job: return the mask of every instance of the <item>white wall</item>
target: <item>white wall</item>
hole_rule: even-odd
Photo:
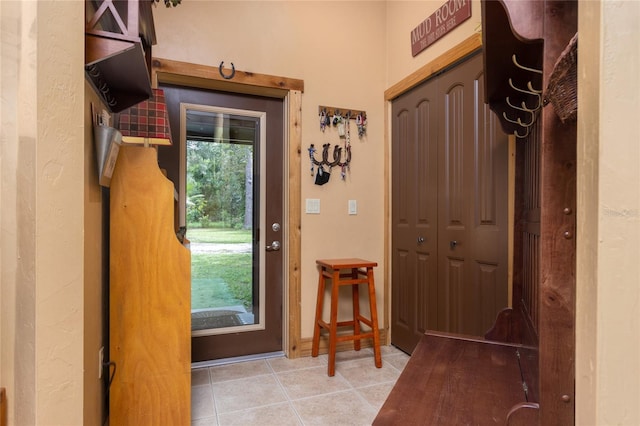
[[[83,302],[83,122],[83,40],[84,4],[80,2],[30,2],[2,1],[0,7],[2,36],[1,59],[2,108],[0,112],[2,144],[0,201],[2,231],[0,296],[1,300],[0,385],[7,388],[10,424],[82,424],[83,394]]]
[[[640,1],[606,1],[602,2],[581,2],[579,6],[578,187],[576,374],[576,424],[627,425],[640,425],[640,276],[640,145],[637,138],[640,133],[640,29]]]

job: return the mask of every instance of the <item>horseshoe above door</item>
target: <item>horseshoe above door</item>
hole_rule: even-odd
[[[235,67],[233,63],[232,61],[231,63],[232,70],[231,74],[227,75],[225,75],[223,71],[223,67],[224,61],[222,61],[219,66],[219,72],[221,76],[225,79],[232,79],[235,75]]]

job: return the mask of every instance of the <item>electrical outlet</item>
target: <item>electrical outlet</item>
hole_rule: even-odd
[[[99,365],[98,378],[102,380],[102,376],[104,367],[104,347],[101,347],[99,350],[98,356],[99,360]]]

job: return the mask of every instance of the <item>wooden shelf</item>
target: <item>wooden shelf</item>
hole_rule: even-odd
[[[111,112],[119,112],[147,99],[152,95],[149,67],[151,45],[156,42],[151,6],[153,0],[131,0],[127,1],[99,0],[86,0],[87,25],[85,31],[85,70],[87,78]]]

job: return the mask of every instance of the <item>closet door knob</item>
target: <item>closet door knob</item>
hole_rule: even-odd
[[[452,250],[455,249],[455,248],[458,244],[459,243],[455,240],[451,240],[453,241],[450,241],[450,247]]]
[[[420,244],[424,243],[426,241],[425,237],[419,236],[417,239],[417,243]]]

